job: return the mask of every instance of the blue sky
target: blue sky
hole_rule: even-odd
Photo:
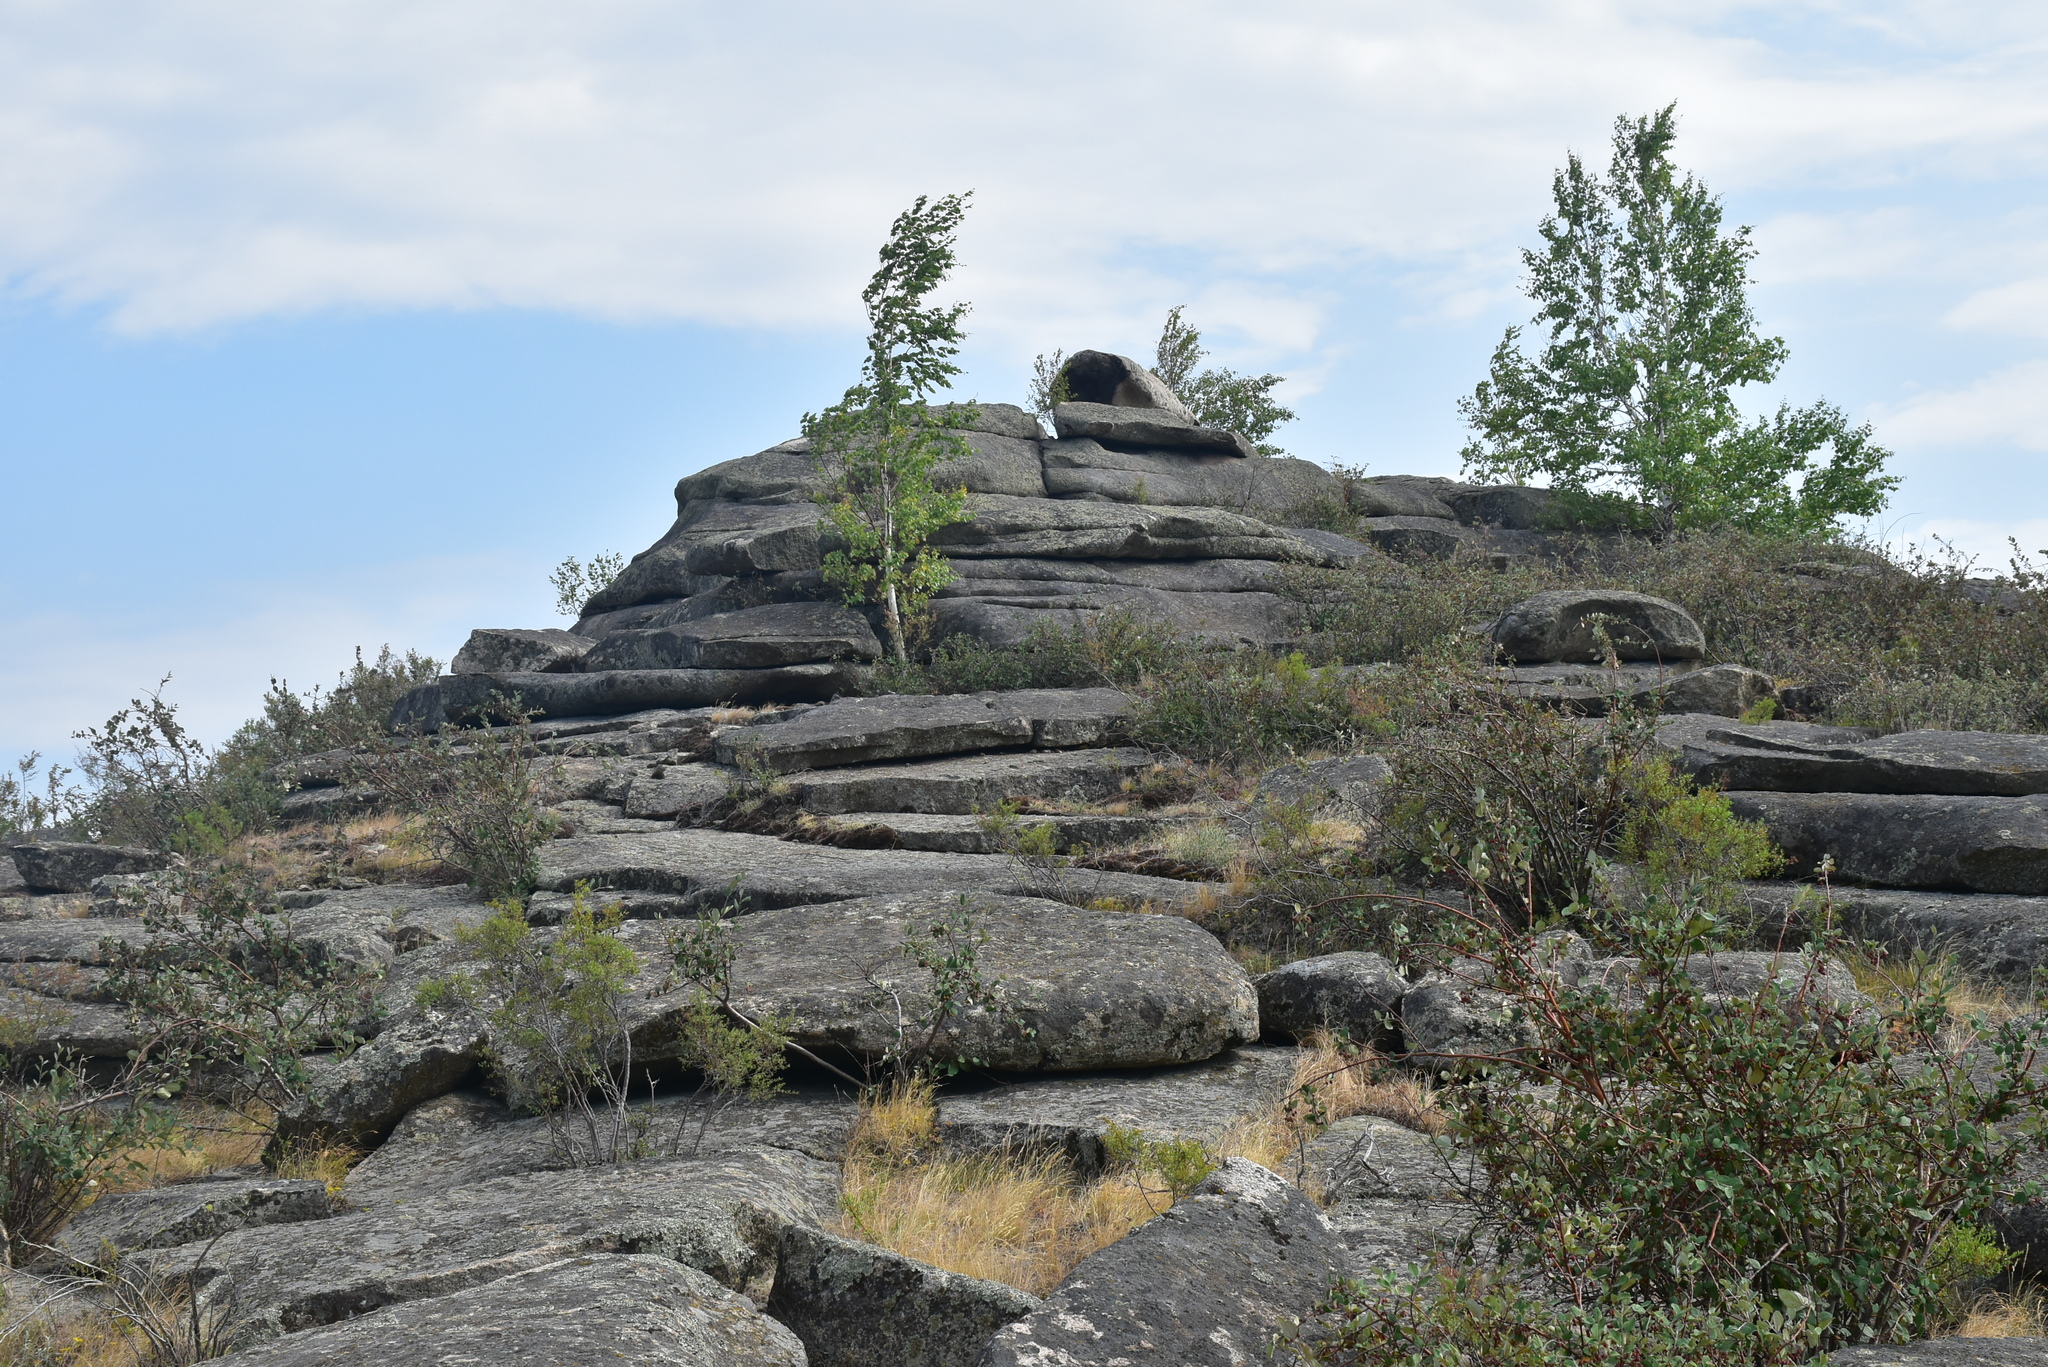
[[[858,294],[890,217],[917,193],[974,188],[957,292],[974,303],[966,391],[1014,402],[1035,351],[1093,346],[1146,354],[1167,306],[1186,303],[1222,362],[1287,374],[1293,453],[1390,472],[1456,473],[1456,410],[1503,327],[1524,317],[1517,266],[1567,147],[1601,162],[1613,117],[1679,102],[1679,153],[1758,234],[1756,306],[1793,361],[1754,406],[1825,396],[1876,424],[1906,482],[1878,530],[1996,554],[2006,535],[2048,544],[2048,9],[2013,3],[1358,3],[708,4],[652,0],[101,4],[0,0],[0,634],[0,754],[71,751],[69,737],[169,671],[170,694],[213,740],[251,713],[269,677],[326,682],[359,646],[419,647],[446,659],[471,626],[554,624],[547,570],[565,554],[640,549],[666,526],[678,475],[777,442],[850,380],[859,355]]]

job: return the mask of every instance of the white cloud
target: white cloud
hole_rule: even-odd
[[[1581,2],[1441,6],[1301,0],[1246,9],[1214,0],[969,7],[905,0],[862,6],[603,0],[568,7],[531,0],[337,0],[314,6],[171,0],[109,24],[103,7],[49,0],[0,9],[0,264],[17,289],[110,309],[119,328],[148,333],[328,307],[524,307],[773,326],[845,323],[886,219],[916,192],[975,186],[962,281],[985,331],[1037,337],[1051,320],[1123,320],[1179,300],[1191,279],[1238,281],[1268,303],[1227,320],[1266,352],[1298,350],[1316,333],[1316,279],[1371,259],[1456,260],[1479,245],[1498,255],[1492,290],[1514,270],[1500,243],[1524,236],[1566,144],[1599,159],[1612,115],[1680,101],[1688,160],[1718,189],[1826,182],[1881,186],[1918,174],[2010,174],[2042,165],[2048,101],[2037,57],[2048,20],[2033,7],[1880,5],[1846,18],[1820,2],[1796,11],[1808,29],[1881,47],[1883,62],[1833,63],[1747,35],[1744,23],[1783,5]]]
[[[2007,522],[1975,519],[1931,518],[1918,523],[1911,531],[1896,535],[1893,543],[1937,554],[1945,546],[1972,562],[1972,572],[1981,575],[2002,575],[2010,573],[2014,541],[2036,570],[2048,569],[2048,518],[2033,518]]]
[[[2005,367],[1965,387],[1923,394],[1898,405],[1879,409],[1874,417],[1879,438],[1890,446],[1948,448],[1970,445],[2008,445],[2025,450],[2048,451],[2048,360],[2032,360]]]
[[[1953,327],[2031,336],[2048,336],[2048,275],[2015,281],[1974,293],[1944,316],[1943,322]]]

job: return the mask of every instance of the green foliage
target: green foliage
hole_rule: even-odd
[[[1060,404],[1070,401],[1071,391],[1064,372],[1066,360],[1063,350],[1056,348],[1049,356],[1042,352],[1034,358],[1032,379],[1029,386],[1027,410],[1033,412],[1049,430],[1052,424],[1053,410]]]
[[[1137,1128],[1112,1122],[1102,1135],[1105,1163],[1110,1170],[1132,1172],[1142,1178],[1154,1177],[1173,1201],[1184,1199],[1220,1166],[1215,1157],[1198,1139],[1186,1138],[1163,1140],[1149,1139]]]
[[[1488,902],[1483,869],[1465,869],[1471,908],[1440,908],[1463,927],[1452,948],[1487,967],[1530,1043],[1457,1092],[1450,1105],[1480,1167],[1468,1193],[1503,1259],[1560,1301],[1699,1308],[1767,1339],[1788,1327],[1771,1317],[1781,1312],[1811,1347],[1921,1337],[1937,1322],[1959,1225],[1980,1223],[1996,1195],[2018,1189],[2019,1164],[2048,1144],[2039,1106],[2047,1086],[2026,1067],[2048,1036],[2042,1020],[1972,1021],[1983,1047],[1976,1063],[1942,1048],[1952,1019],[1940,992],[1911,993],[1881,1011],[1838,1002],[1817,986],[1827,942],[1794,959],[1795,982],[1767,984],[1749,1003],[1711,1003],[1691,969],[1718,944],[1722,927],[1702,898],[1655,898],[1594,932],[1602,949],[1634,955],[1637,968],[1627,984],[1567,985]]]
[[[1262,651],[1245,650],[1187,655],[1177,665],[1145,680],[1135,734],[1141,741],[1189,759],[1215,760],[1234,768],[1315,752],[1351,753],[1368,742],[1385,739],[1394,730],[1382,693],[1334,668],[1313,669],[1299,652],[1277,657]]]
[[[14,774],[0,773],[0,838],[50,830],[65,830],[83,814],[86,794],[68,782],[73,770],[53,762],[38,775],[43,756],[33,751],[17,760]]]
[[[1742,944],[1753,937],[1752,913],[1728,880],[1771,877],[1781,871],[1785,861],[1761,823],[1736,819],[1726,798],[1713,788],[1699,789],[1662,755],[1644,760],[1633,779],[1633,808],[1616,843],[1620,857],[1641,867],[1648,896],[1701,904],[1722,923],[1727,943]]]
[[[1243,375],[1225,368],[1195,369],[1205,357],[1198,330],[1183,320],[1183,306],[1169,310],[1156,350],[1153,371],[1175,394],[1199,423],[1241,433],[1264,455],[1283,455],[1285,450],[1268,440],[1278,426],[1295,418],[1296,414],[1273,399],[1270,394],[1286,377],[1277,374]]]
[[[84,1061],[61,1053],[41,1057],[33,1048],[35,1021],[12,1017],[0,1020],[0,1062],[8,1082],[0,1088],[0,1246],[9,1267],[19,1267],[46,1254],[49,1240],[106,1179],[141,1171],[132,1152],[145,1147],[174,1147],[178,1142],[174,1115],[160,1104],[171,1094],[155,1068],[133,1059],[116,1081],[96,1081]]]
[[[1510,329],[1494,353],[1490,374],[1459,407],[1477,435],[1463,452],[1467,468],[1482,478],[1546,478],[1583,502],[1622,492],[1642,505],[1655,532],[1733,524],[1758,531],[1815,535],[1830,530],[1840,516],[1876,514],[1898,479],[1880,473],[1890,454],[1872,441],[1869,424],[1853,428],[1841,410],[1824,402],[1746,422],[1735,404],[1735,389],[1774,380],[1788,353],[1783,340],[1760,335],[1745,293],[1754,249],[1747,228],[1723,234],[1721,204],[1690,174],[1681,178],[1668,158],[1675,135],[1674,106],[1649,117],[1617,120],[1610,171],[1604,182],[1572,155],[1553,181],[1554,212],[1540,224],[1545,250],[1524,252],[1528,293],[1541,307],[1533,325],[1548,328],[1548,345],[1533,359],[1520,348],[1521,328]]]
[[[112,843],[133,843],[164,851],[180,849],[187,830],[184,817],[207,806],[210,759],[206,746],[188,732],[178,718],[176,705],[162,697],[169,674],[146,697],[134,699],[102,725],[75,734],[86,745],[79,757],[79,767],[94,790],[84,820],[91,833]]]
[[[1446,1265],[1339,1282],[1303,1327],[1283,1333],[1282,1340],[1303,1362],[1346,1367],[1667,1367],[1776,1367],[1802,1360],[1808,1339],[1803,1315],[1775,1306],[1745,1306],[1731,1314],[1694,1306],[1645,1303],[1621,1297],[1598,1297],[1579,1303],[1536,1296],[1510,1278],[1488,1270]]]
[[[962,1051],[951,1039],[964,1019],[975,1016],[1003,1016],[1010,998],[1002,979],[984,974],[978,956],[990,937],[974,914],[971,896],[962,893],[956,902],[908,930],[899,951],[901,959],[922,972],[924,980],[913,989],[878,966],[863,970],[874,1004],[892,1018],[893,1040],[882,1061],[900,1089],[921,1075],[952,1075],[983,1061]]]
[[[550,575],[549,581],[555,590],[557,611],[565,617],[580,618],[585,602],[616,579],[626,566],[626,558],[619,553],[606,551],[594,554],[586,566],[572,555],[566,557]]]
[[[319,1049],[346,1052],[360,1042],[358,1030],[374,1013],[374,991],[382,969],[371,962],[348,958],[298,934],[292,919],[253,870],[231,864],[175,866],[147,892],[126,894],[126,909],[141,920],[149,935],[140,941],[103,940],[104,992],[127,1007],[153,1065],[166,1077],[181,1077],[196,1069],[206,1072],[210,1087],[234,1104],[252,1102],[273,1112],[291,1106],[313,1083],[305,1058]]]
[[[874,684],[879,692],[950,693],[1005,689],[1129,685],[1148,675],[1162,673],[1201,648],[1158,621],[1127,611],[1106,610],[1070,629],[1044,624],[1035,626],[1021,645],[1014,647],[995,647],[962,635],[940,642],[913,664],[879,670]]]
[[[932,202],[921,196],[894,224],[880,255],[880,266],[862,295],[871,327],[862,379],[835,406],[804,417],[803,432],[828,485],[816,496],[827,512],[820,526],[841,543],[824,557],[824,578],[851,603],[879,603],[890,653],[900,662],[906,661],[905,623],[951,576],[950,568],[927,543],[932,532],[967,518],[965,489],[943,490],[932,482],[938,465],[972,454],[960,432],[979,417],[972,403],[933,410],[927,397],[961,372],[953,359],[963,335],[958,325],[968,305],[928,306],[925,298],[948,278],[955,263],[953,244],[968,196],[949,195]]]
[[[420,816],[426,841],[437,857],[464,875],[488,900],[523,897],[532,887],[540,848],[557,833],[557,821],[542,804],[548,772],[541,767],[531,732],[530,715],[509,700],[494,694],[477,718],[500,723],[473,728],[446,726],[435,736],[383,738],[357,755],[350,764],[351,779],[377,788],[397,809]]]
[[[1010,856],[1024,874],[1032,895],[1058,901],[1073,901],[1069,873],[1073,860],[1062,850],[1058,829],[1051,821],[1031,823],[1024,820],[1015,801],[998,802],[993,811],[980,815],[979,824],[999,852]]]

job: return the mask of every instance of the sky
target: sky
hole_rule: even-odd
[[[678,476],[782,441],[858,374],[860,294],[891,218],[917,195],[973,190],[953,295],[971,302],[964,394],[1020,402],[1035,353],[1093,347],[1148,357],[1166,309],[1184,304],[1220,364],[1287,376],[1281,395],[1301,416],[1277,436],[1294,455],[1387,473],[1457,474],[1458,411],[1505,327],[1526,319],[1520,264],[1568,149],[1603,165],[1614,118],[1678,104],[1677,162],[1700,175],[1759,244],[1752,302],[1792,359],[1751,410],[1826,398],[1873,425],[1905,482],[1870,535],[1950,543],[1997,569],[2008,537],[2048,547],[2048,6],[1987,0],[1894,3],[1536,0],[997,3],[432,0],[0,1],[0,721],[0,756],[72,753],[71,735],[159,681],[200,736],[218,741],[255,710],[268,682],[329,683],[357,648],[418,648],[446,660],[472,627],[562,625],[546,577],[562,556],[642,549],[669,524]]]

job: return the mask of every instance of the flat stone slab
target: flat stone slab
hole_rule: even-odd
[[[1461,1180],[1471,1174],[1455,1151],[1444,1148],[1436,1140],[1379,1117],[1359,1116],[1336,1121],[1309,1145],[1308,1160],[1313,1180],[1328,1203],[1327,1220],[1346,1248],[1349,1274],[1360,1277],[1403,1268],[1446,1251],[1472,1228],[1475,1212],[1462,1199]]]
[[[877,765],[793,774],[786,781],[803,809],[820,814],[891,811],[962,815],[993,811],[1004,800],[1027,798],[1091,803],[1119,792],[1126,778],[1156,763],[1150,752],[1135,747],[968,755],[914,763]]]
[[[1067,402],[1055,407],[1053,415],[1055,428],[1061,441],[1086,438],[1140,446],[1215,452],[1222,455],[1241,458],[1257,458],[1257,450],[1242,434],[1218,428],[1204,427],[1180,413],[1157,407],[1127,407],[1101,403]]]
[[[973,1011],[950,1022],[940,1046],[949,1054],[996,1069],[1057,1072],[1166,1066],[1203,1060],[1257,1036],[1256,996],[1243,972],[1209,933],[1176,916],[1084,910],[1048,900],[984,894],[944,893],[876,898],[757,912],[733,922],[732,1003],[752,1018],[768,1013],[792,1019],[792,1039],[812,1050],[879,1060],[898,1043],[897,1006],[913,1022],[930,1001],[931,977],[903,954],[905,939],[964,905],[984,939],[977,949],[979,971],[1008,996],[1002,1015]],[[689,997],[653,991],[668,972],[661,960],[669,929],[655,922],[628,922],[621,934],[642,952],[645,965],[632,1014],[638,1056],[660,1058]]]
[[[1153,506],[1120,503],[969,495],[970,520],[936,530],[930,544],[949,557],[1146,560],[1207,559],[1261,559],[1323,564],[1330,558],[1323,551],[1264,522],[1221,509]]]
[[[68,999],[14,987],[0,988],[0,1019],[6,1019],[16,1030],[25,1025],[33,1030],[33,1041],[26,1050],[44,1059],[64,1052],[88,1058],[123,1059],[145,1042],[132,1024],[124,1007]]]
[[[1094,1073],[1071,1077],[1025,1078],[981,1092],[941,1094],[938,1104],[939,1133],[946,1149],[961,1152],[991,1152],[1009,1149],[1050,1150],[1064,1154],[1083,1177],[1100,1173],[1107,1163],[1102,1140],[1112,1125],[1134,1128],[1153,1139],[1217,1140],[1231,1124],[1277,1103],[1289,1091],[1300,1054],[1292,1047],[1242,1045],[1200,1063],[1141,1072]]]
[[[414,1107],[376,1150],[349,1172],[343,1194],[352,1208],[371,1208],[413,1201],[496,1178],[565,1168],[569,1164],[543,1118],[519,1115],[497,1100],[478,1091],[456,1091]],[[857,1110],[853,1098],[828,1091],[798,1090],[761,1101],[738,1101],[699,1130],[704,1111],[686,1089],[679,1096],[661,1096],[655,1104],[635,1103],[632,1110],[647,1122],[649,1143],[659,1146],[655,1155],[694,1158],[781,1149],[832,1164],[842,1158]]]
[[[784,1231],[775,1285],[765,1311],[799,1335],[809,1355],[809,1367],[973,1367],[982,1346],[1004,1325],[1029,1314],[1041,1304],[1037,1298],[1003,1284],[946,1271],[874,1246],[793,1224]]]
[[[268,1338],[332,1323],[398,1303],[448,1295],[575,1256],[594,1253],[652,1254],[693,1267],[729,1289],[754,1287],[772,1273],[784,1225],[824,1218],[836,1206],[837,1176],[827,1164],[777,1151],[744,1157],[661,1161],[496,1178],[419,1200],[293,1225],[275,1225],[229,1232],[216,1242],[134,1254],[126,1261],[162,1275],[193,1278],[203,1289],[228,1284],[256,1334]]]
[[[1831,1351],[1828,1360],[1832,1367],[2037,1367],[2048,1360],[2048,1338],[1940,1338],[1902,1345],[1846,1347]]]
[[[109,874],[126,874],[164,868],[167,858],[144,848],[72,842],[24,842],[9,845],[13,864],[27,888],[53,892],[87,892],[95,878]]]
[[[324,1182],[261,1176],[222,1177],[100,1197],[72,1219],[52,1243],[65,1258],[107,1270],[122,1253],[204,1241],[229,1230],[328,1218],[335,1207]]]
[[[1659,729],[1659,744],[1675,753],[1688,774],[1727,790],[2016,797],[2048,793],[2048,736],[1964,731],[1916,731],[1875,738],[1847,729],[1776,724],[1745,726],[1688,717]]]
[[[843,699],[761,724],[725,729],[718,734],[716,755],[720,764],[737,765],[745,758],[780,772],[992,750],[1027,748],[1071,749],[1103,746],[1128,724],[1133,702],[1115,689],[1090,689],[1042,689],[950,695],[904,695]]]
[[[1796,878],[1810,875],[1824,856],[1833,856],[1837,879],[1886,887],[1939,889],[2029,895],[2048,894],[2048,797],[1920,796],[1779,792],[1732,792],[1728,797],[1735,816],[1762,823],[1790,860],[1787,872]]]
[[[612,1367],[619,1362],[663,1367],[805,1367],[805,1352],[793,1333],[702,1273],[668,1258],[653,1255],[595,1253],[565,1259],[507,1276],[489,1284],[388,1307],[326,1328],[297,1333],[215,1360],[227,1367],[445,1367],[458,1363],[511,1367]]]
[[[603,892],[623,892],[628,915],[683,915],[738,899],[737,911],[797,907],[897,892],[967,890],[1014,896],[1048,895],[1080,905],[1111,897],[1133,905],[1183,906],[1205,895],[1210,886],[1170,879],[1074,868],[1041,875],[1010,856],[842,848],[742,833],[701,830],[674,830],[639,834],[580,836],[553,842],[542,850],[539,888],[566,895],[581,881]],[[559,905],[542,897],[530,911],[549,915]],[[658,894],[656,899],[634,898],[633,893]]]
[[[1841,928],[1855,938],[1876,940],[1903,954],[1921,949],[1952,954],[1971,976],[2032,983],[2036,970],[2048,967],[2048,897],[1874,889],[1835,884],[1825,895],[1815,884],[1744,883],[1744,895],[1766,924],[1780,924],[1796,901],[1816,915],[1830,902]]]
[[[897,849],[976,854],[1005,854],[1004,839],[978,816],[913,813],[855,812],[823,818],[821,825],[831,834],[833,843],[851,848]],[[1055,834],[1055,848],[1062,853],[1109,848],[1144,839],[1172,821],[1148,817],[1092,815],[1034,815],[1020,817],[1019,830],[1051,825]]]
[[[394,708],[393,727],[430,732],[485,705],[493,694],[518,698],[524,708],[542,717],[580,717],[641,712],[653,708],[685,709],[716,705],[823,700],[854,688],[856,666],[840,663],[810,663],[758,669],[632,669],[577,673],[516,672],[452,675],[408,692]]]
[[[1245,1160],[1232,1158],[1184,1200],[1121,1240],[1085,1258],[1037,1310],[1000,1330],[981,1354],[982,1367],[1233,1367],[1263,1360],[1267,1346],[1282,1327],[1307,1313],[1345,1266],[1346,1251],[1312,1202],[1277,1176]]]
[[[831,661],[873,661],[881,657],[881,646],[865,617],[840,603],[785,602],[705,615],[679,622],[611,632],[594,645],[578,664],[579,672],[662,669],[759,669]]]
[[[1623,661],[1697,660],[1705,654],[1703,629],[1681,606],[1666,599],[1622,590],[1559,589],[1542,591],[1511,607],[1495,622],[1493,641],[1505,657],[1520,663],[1599,663],[1610,649]],[[1604,629],[1608,639],[1602,642],[1598,633]]]

